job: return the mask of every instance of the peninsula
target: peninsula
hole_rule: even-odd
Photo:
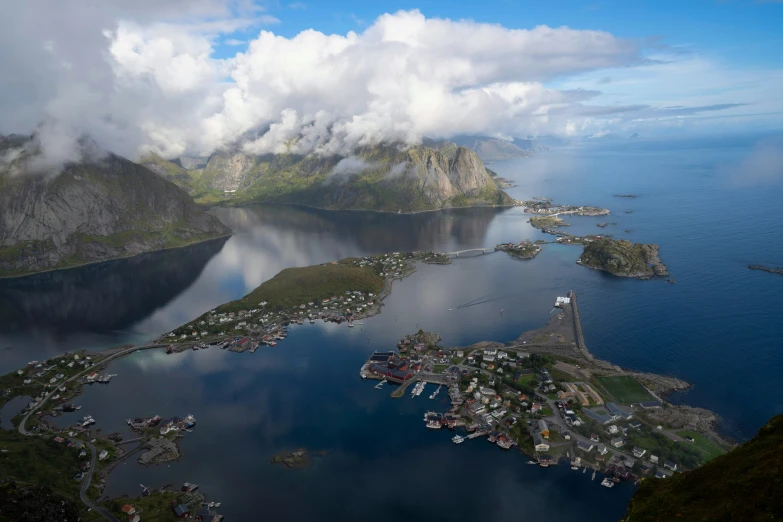
[[[627,370],[595,358],[585,346],[575,293],[567,296],[556,298],[555,305],[560,311],[544,327],[524,333],[511,343],[481,342],[466,347],[448,348],[438,346],[439,335],[422,331],[405,337],[397,345],[397,351],[374,352],[360,370],[362,378],[380,380],[377,389],[388,383],[392,389],[391,398],[404,398],[408,389],[413,399],[425,393],[427,383],[437,387],[428,398],[434,399],[442,388],[447,388],[451,406],[446,412],[428,411],[424,419],[427,428],[458,430],[452,440],[457,445],[478,437],[486,437],[505,451],[515,446],[545,467],[564,459],[573,467],[600,470],[617,482],[624,480],[637,481],[644,477],[671,477],[675,472],[696,468],[722,454],[733,446],[714,431],[717,416],[708,410],[667,403],[664,398],[668,393],[688,389],[691,385],[677,378]]]

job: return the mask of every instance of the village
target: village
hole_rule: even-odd
[[[443,387],[448,391],[448,410],[443,412],[428,411],[423,415],[426,428],[459,430],[451,440],[457,445],[482,436],[506,451],[515,445],[531,459],[527,462],[545,467],[565,461],[576,471],[592,471],[591,480],[599,470],[607,477],[600,483],[607,488],[622,480],[635,482],[646,476],[665,478],[685,469],[691,469],[724,452],[726,447],[685,426],[665,426],[659,413],[669,406],[654,392],[643,386],[635,376],[581,354],[577,348],[571,348],[578,356],[567,357],[562,348],[547,350],[544,346],[550,344],[566,345],[580,335],[575,325],[571,296],[556,298],[555,306],[559,311],[546,328],[524,334],[517,342],[507,345],[484,343],[465,348],[448,349],[437,346],[439,336],[421,331],[400,340],[396,351],[374,352],[360,370],[361,378],[378,380],[377,390],[393,385],[392,397],[401,398],[407,395],[414,399],[422,395],[436,401]],[[584,358],[582,365],[573,362]],[[425,389],[435,387],[429,395]]]

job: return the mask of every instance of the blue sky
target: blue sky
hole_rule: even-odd
[[[286,151],[302,153],[348,154],[357,146],[380,141],[416,143],[425,137],[441,138],[477,134],[507,139],[546,135],[591,139],[612,135],[671,136],[783,131],[783,1],[747,0],[614,1],[606,0],[486,0],[482,1],[396,0],[367,2],[292,0],[118,0],[54,2],[47,0],[28,0],[18,3],[0,2],[0,70],[0,133],[28,132],[47,121],[53,142],[84,134],[98,137],[104,147],[130,157],[148,150],[170,157],[186,153],[206,156],[217,149],[239,146],[253,154]],[[73,150],[59,143],[50,150]]]
[[[527,0],[486,0],[479,2],[435,0],[366,2],[338,0],[325,2],[308,2],[296,1],[265,4],[265,11],[282,22],[271,27],[275,33],[290,37],[305,29],[315,29],[323,32],[344,34],[350,31],[360,31],[380,15],[401,10],[419,9],[425,16],[456,19],[470,19],[480,22],[500,24],[509,28],[531,28],[537,25],[568,26],[573,28],[603,30],[624,38],[658,38],[662,44],[688,51],[711,54],[723,59],[751,65],[780,65],[783,61],[783,1],[731,0],[588,1],[578,0],[539,1]],[[238,36],[253,36],[255,31],[248,31]]]

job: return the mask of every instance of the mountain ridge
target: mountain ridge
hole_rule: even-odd
[[[230,235],[231,231],[215,217],[206,213],[178,186],[144,167],[112,153],[96,155],[85,149],[83,161],[65,163],[59,171],[48,169],[37,171],[31,165],[36,153],[35,148],[18,149],[31,142],[18,137],[0,138],[0,154],[11,159],[0,165],[0,277],[10,277],[132,256],[140,253],[178,247]]]
[[[350,156],[279,154],[251,155],[240,151],[218,152],[212,155],[202,169],[186,170],[160,157],[149,155],[143,159],[142,163],[185,189],[202,205],[219,204],[274,203],[297,204],[316,208],[411,212],[470,206],[510,206],[515,202],[498,187],[481,160],[474,152],[451,143],[437,148],[419,145],[404,147],[392,144],[366,146],[355,149]]]

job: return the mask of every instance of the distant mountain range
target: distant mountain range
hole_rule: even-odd
[[[100,151],[88,142],[82,144],[83,162],[66,164],[56,171],[36,167],[37,152],[34,138],[19,136],[0,137],[0,158],[6,158],[0,166],[0,276],[14,276],[131,256],[144,252],[182,246],[228,235],[232,232],[216,218],[200,209],[183,190],[144,167],[121,157]]]
[[[151,154],[141,160],[143,165],[183,188],[200,204],[289,203],[329,209],[359,209],[394,212],[411,212],[455,207],[511,205],[514,201],[500,190],[477,154],[452,142],[432,143],[407,147],[391,144],[362,147],[345,156],[333,156],[282,154],[252,155],[239,151],[214,153],[202,168],[199,161],[184,161],[180,158],[171,161]]]
[[[549,147],[534,139],[516,139],[512,141],[494,138],[475,136],[460,136],[450,140],[456,144],[470,149],[475,152],[483,161],[498,161],[533,156],[535,153],[544,151],[549,149]]]

